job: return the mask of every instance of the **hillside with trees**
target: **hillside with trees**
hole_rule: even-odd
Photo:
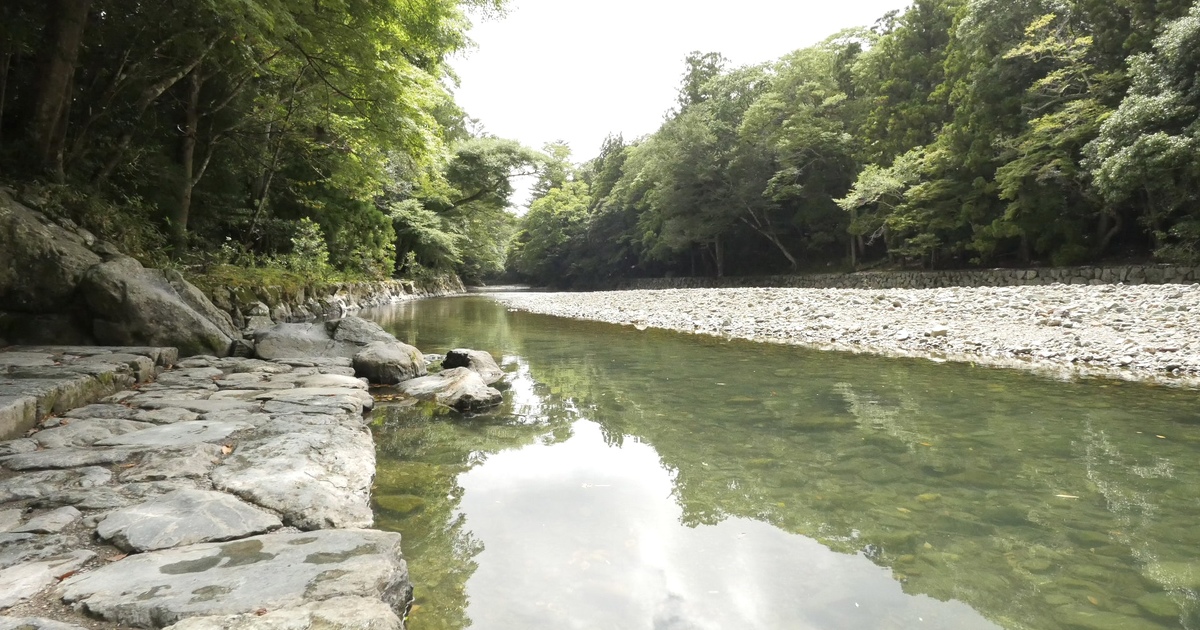
[[[932,267],[1070,265],[1125,258],[1191,264],[1200,263],[1200,4],[1172,1],[917,0],[907,11],[885,15],[870,27],[845,31],[770,63],[735,68],[718,52],[688,55],[676,105],[656,132],[635,141],[612,135],[595,157],[555,180],[545,177],[510,251],[509,269],[530,282],[563,286],[600,286],[622,278],[670,275],[740,275],[885,264]]]
[[[469,280],[500,272],[514,220],[507,210],[511,176],[537,168],[542,156],[514,142],[488,136],[456,105],[449,90],[456,82],[447,57],[467,47],[470,19],[487,19],[503,12],[503,0],[216,0],[148,3],[111,0],[7,0],[0,7],[0,169],[4,182],[46,211],[71,220],[151,264],[204,269],[219,266],[274,268],[304,277],[372,278],[454,271]]]

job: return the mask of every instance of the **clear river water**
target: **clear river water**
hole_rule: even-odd
[[[490,351],[508,373],[503,406],[472,417],[382,401],[375,412],[378,471],[375,492],[376,527],[401,532],[417,596],[409,621],[411,630],[475,629],[956,629],[995,628],[1133,630],[1200,627],[1200,392],[1110,381],[1061,382],[1015,371],[834,353],[511,312],[483,296],[415,301],[363,313],[426,353],[466,347]]]

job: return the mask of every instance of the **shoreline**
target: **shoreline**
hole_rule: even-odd
[[[979,366],[1023,370],[1056,379],[1103,378],[1200,389],[1200,285],[1056,285],[993,287],[957,287],[930,289],[830,289],[762,288],[635,290],[582,293],[485,293],[509,308],[549,315],[745,340],[798,346],[812,349],[973,364]]]

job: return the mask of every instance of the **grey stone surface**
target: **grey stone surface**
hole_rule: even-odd
[[[480,375],[487,385],[491,385],[503,378],[504,373],[489,352],[484,351],[460,348],[449,351],[442,362],[443,368],[448,369],[461,367],[470,369]]]
[[[66,506],[44,513],[35,515],[22,525],[12,530],[21,533],[48,534],[57,534],[83,519],[80,511],[74,507]]]
[[[128,448],[70,448],[51,449],[19,454],[0,458],[0,465],[18,471],[44,469],[62,469],[125,462],[138,451]]]
[[[398,342],[376,341],[365,347],[353,357],[353,365],[356,375],[366,378],[371,382],[386,384],[393,384],[427,374],[427,368],[423,355],[417,348]]]
[[[0,302],[6,310],[29,313],[51,313],[59,311],[72,302],[81,279],[90,267],[100,262],[100,257],[91,251],[81,237],[49,221],[43,216],[16,202],[8,192],[0,190]]]
[[[303,432],[289,433],[242,446],[212,473],[212,481],[217,489],[231,492],[251,502],[282,514],[286,524],[308,530],[343,527],[369,527],[373,521],[369,498],[375,463],[373,441],[368,433],[339,426],[306,427]]]
[[[332,356],[350,358],[361,348],[352,342],[336,341],[330,337],[324,323],[284,323],[254,333],[255,351],[257,356],[262,359],[276,359],[320,357],[328,357]]]
[[[140,552],[164,549],[203,542],[222,541],[245,537],[279,528],[282,524],[278,517],[245,503],[230,495],[220,492],[197,490],[179,490],[158,497],[143,503],[114,511],[98,524],[96,531],[98,536],[129,552]]]
[[[183,620],[169,627],[169,630],[403,630],[404,624],[391,607],[379,600],[361,597],[345,596],[309,603],[301,606],[271,611],[261,614],[248,614],[213,617],[194,617]]]
[[[137,410],[135,417],[137,420],[155,424],[171,424],[181,422],[187,422],[196,420],[201,416],[197,413],[188,409],[176,408],[162,408],[164,409],[141,410]]]
[[[0,630],[87,630],[82,626],[43,618],[33,617],[0,617]]]
[[[234,337],[239,336],[234,329],[228,315],[219,310],[198,290],[173,270],[146,269],[132,258],[121,257],[90,267],[78,285],[93,318],[93,336],[102,343],[155,345],[176,347],[183,356],[203,354],[227,355]]]
[[[497,390],[488,386],[480,375],[466,368],[451,368],[436,374],[402,382],[397,387],[406,395],[448,406],[461,411],[468,411],[481,409],[499,404],[502,400],[502,394]]]
[[[368,392],[360,389],[350,389],[335,387],[329,388],[302,388],[258,393],[254,398],[265,402],[263,409],[270,413],[274,408],[271,403],[280,403],[306,407],[318,412],[328,412],[332,410],[339,410],[356,416],[373,407],[374,399]]]
[[[375,322],[354,316],[351,316],[325,322],[325,326],[332,339],[341,342],[348,342],[360,346],[365,346],[375,342],[395,342],[396,338],[381,327]]]
[[[188,422],[180,422],[156,427],[113,437],[97,442],[96,446],[128,446],[168,448],[223,440],[235,432],[251,428],[250,423],[231,421],[217,422],[199,420]]]
[[[303,388],[342,388],[359,389],[364,390],[368,389],[368,382],[364,379],[346,375],[334,374],[316,374],[300,377],[294,379],[295,386]]]
[[[6,568],[16,566],[20,564],[63,554],[79,544],[77,537],[62,535],[40,535],[28,533],[7,533],[0,535],[0,568]]]
[[[57,584],[60,577],[76,571],[95,556],[94,552],[86,550],[74,550],[63,554],[17,565],[0,570],[0,610],[4,610],[20,603]]]
[[[0,509],[0,533],[13,531],[21,522],[23,511],[24,510],[13,508],[11,509]]]
[[[153,424],[113,418],[99,418],[95,419],[82,419],[65,422],[55,427],[38,432],[31,437],[41,448],[48,449],[66,447],[90,446],[104,439],[150,428]]]
[[[124,405],[104,403],[93,403],[67,411],[63,416],[68,418],[85,419],[134,419],[137,414],[137,410]]]
[[[346,595],[381,599],[396,612],[402,612],[411,599],[411,587],[399,548],[400,534],[361,530],[329,530],[317,532],[268,534],[225,543],[208,543],[135,555],[65,580],[62,589],[63,599],[88,614],[125,625],[154,628],[175,623],[187,617],[243,614],[256,611],[286,609]]]
[[[251,412],[256,411],[261,407],[257,404],[234,400],[219,400],[168,398],[146,398],[138,397],[129,401],[133,406],[145,409],[183,409],[203,414],[221,411],[238,411]]]
[[[109,470],[96,466],[66,470],[48,470],[21,474],[0,480],[0,503],[26,499],[36,499],[61,490],[82,489],[93,489],[109,483],[113,476]]]
[[[37,441],[27,438],[21,438],[4,442],[0,442],[0,456],[22,453],[26,453],[38,450],[39,447]]]
[[[125,483],[163,480],[181,478],[200,478],[206,476],[219,461],[222,456],[222,446],[216,444],[200,443],[168,451],[147,453],[138,465],[120,473],[119,480]]]

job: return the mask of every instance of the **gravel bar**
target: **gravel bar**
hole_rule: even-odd
[[[804,346],[817,349],[966,362],[988,366],[1025,369],[1057,377],[1102,377],[1200,388],[1200,285],[1056,285],[1038,286],[879,290],[770,288],[638,290],[582,293],[493,293],[487,294],[510,308],[544,314],[627,325]]]

